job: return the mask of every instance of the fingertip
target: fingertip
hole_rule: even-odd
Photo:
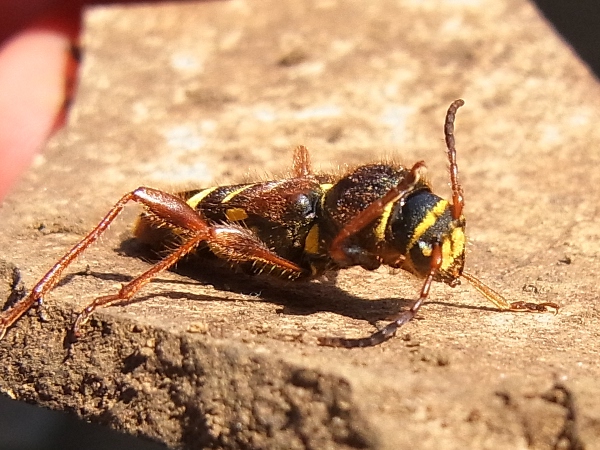
[[[66,116],[66,108],[74,91],[78,63],[75,59],[72,50],[74,39],[79,28],[68,15],[63,15],[61,20],[44,18],[38,21],[6,41],[0,50],[0,199],[2,199],[29,164],[50,135],[63,124]]]

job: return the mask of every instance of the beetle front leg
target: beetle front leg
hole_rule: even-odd
[[[343,267],[347,267],[351,265],[368,265],[367,256],[356,251],[346,247],[347,239],[361,231],[376,219],[381,216],[385,209],[388,205],[399,201],[403,204],[407,195],[413,191],[414,187],[423,176],[426,168],[424,162],[421,161],[414,164],[409,173],[397,186],[393,188],[382,197],[369,205],[345,225],[337,234],[330,245],[329,250],[329,255],[338,263]]]
[[[378,345],[388,340],[394,336],[398,329],[413,319],[417,314],[423,304],[428,297],[433,279],[442,263],[442,253],[439,243],[433,244],[429,275],[425,279],[418,299],[413,304],[410,309],[401,312],[392,318],[393,321],[378,331],[365,338],[320,337],[318,339],[319,345],[324,346],[349,348],[368,347]]]

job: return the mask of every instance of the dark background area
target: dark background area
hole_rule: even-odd
[[[133,449],[150,450],[166,449],[164,445],[143,440],[94,424],[89,424],[66,414],[11,400],[4,396],[0,396],[0,450],[77,450],[81,449],[92,450],[129,450]]]
[[[574,50],[590,69],[595,73],[596,77],[600,77],[600,2],[593,0],[584,0],[573,2],[557,0],[538,0],[534,2],[555,29]]]
[[[88,424],[64,414],[13,401],[0,395],[0,450],[16,450],[35,449],[54,450],[87,449],[91,450],[110,449],[160,449],[164,446],[123,435],[102,427]],[[574,2],[561,0],[547,1],[539,0],[534,2],[556,30],[594,73],[596,77],[600,77],[600,3],[596,0],[581,0]]]

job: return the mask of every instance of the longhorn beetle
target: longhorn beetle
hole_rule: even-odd
[[[455,113],[465,102],[460,99],[452,103],[447,112],[444,128],[452,193],[452,203],[434,194],[425,178],[425,164],[421,160],[409,168],[390,163],[377,163],[358,166],[340,177],[312,172],[308,151],[303,145],[294,149],[293,176],[281,180],[213,187],[173,194],[143,186],[124,195],[92,231],[62,257],[34,287],[28,296],[0,315],[0,340],[7,329],[56,285],[66,267],[101,235],[130,200],[140,203],[145,207],[133,234],[140,240],[176,249],[155,265],[125,285],[115,294],[98,297],[80,312],[73,325],[73,335],[78,336],[81,328],[97,308],[127,303],[139,290],[159,273],[168,269],[184,257],[203,248],[234,265],[254,273],[263,272],[291,280],[314,279],[329,271],[336,271],[356,265],[370,271],[384,265],[405,270],[424,280],[419,296],[410,308],[396,315],[391,323],[368,337],[355,339],[336,337],[319,338],[320,345],[352,348],[377,345],[392,337],[401,326],[413,319],[428,296],[432,281],[441,281],[455,288],[464,277],[485,297],[501,310],[538,312],[559,311],[556,303],[509,302],[464,269],[466,241],[463,192],[458,177],[454,133]]]

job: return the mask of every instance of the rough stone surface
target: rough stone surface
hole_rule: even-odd
[[[563,307],[558,315],[499,313],[467,285],[452,289],[435,283],[421,317],[406,326],[396,338],[378,347],[351,351],[318,347],[315,338],[324,335],[364,336],[372,332],[374,323],[408,305],[420,283],[403,273],[343,271],[337,279],[300,285],[201,271],[193,278],[165,272],[137,297],[143,302],[99,311],[71,351],[65,350],[65,334],[76,312],[96,296],[115,291],[124,282],[149,267],[125,242],[137,208],[130,208],[101,242],[72,265],[64,281],[46,299],[45,322],[32,311],[0,341],[0,391],[14,398],[73,413],[89,420],[181,448],[369,449],[591,449],[600,447],[598,264],[600,241],[600,129],[600,91],[596,82],[529,3],[521,0],[435,1],[394,0],[356,1],[314,0],[299,2],[237,1],[103,7],[89,9],[79,90],[68,127],[54,140],[11,197],[0,208],[1,298],[9,299],[15,266],[28,288],[126,192],[142,184],[168,189],[233,182],[287,171],[293,146],[306,143],[317,166],[325,170],[392,157],[408,164],[424,159],[437,192],[449,193],[441,123],[448,104],[459,96],[467,101],[457,118],[458,159],[466,197],[470,243],[467,267],[513,300],[557,302]]]

